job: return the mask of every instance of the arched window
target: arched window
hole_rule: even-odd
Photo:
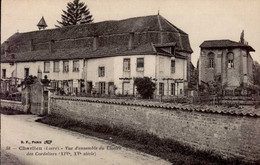
[[[231,52],[230,51],[227,55],[228,61],[228,68],[234,68],[234,54]]]
[[[209,68],[214,68],[214,53],[210,52],[208,55],[209,61]]]

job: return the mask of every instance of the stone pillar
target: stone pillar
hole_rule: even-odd
[[[54,95],[54,90],[49,90],[48,95],[48,109],[47,114],[51,114],[51,107],[52,101],[53,101],[51,97]]]
[[[24,110],[22,110],[26,113],[29,113],[30,111],[30,88],[31,87],[27,86],[24,91],[23,98],[23,106]]]
[[[41,104],[40,111],[40,115],[45,115],[46,114],[45,110],[44,99],[43,92],[44,90],[42,86],[41,95]]]

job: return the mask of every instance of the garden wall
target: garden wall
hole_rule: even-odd
[[[24,106],[23,108],[22,102],[7,100],[1,100],[1,108],[10,108],[11,109],[20,111],[24,111]]]
[[[154,134],[161,138],[167,138],[172,139],[201,150],[209,150],[221,155],[224,157],[241,157],[247,160],[257,160],[260,156],[260,116],[258,112],[256,113],[246,112],[242,110],[231,109],[230,111],[221,111],[206,109],[196,109],[179,105],[175,105],[164,103],[159,103],[139,101],[131,101],[113,100],[89,98],[65,97],[60,97],[56,96],[51,98],[50,104],[51,114],[62,116],[84,122],[86,124],[92,123],[102,125],[114,126]]]

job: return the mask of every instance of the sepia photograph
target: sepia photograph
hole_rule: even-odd
[[[0,107],[1,165],[230,165],[256,165],[260,163],[260,0],[111,0],[1,0],[1,47],[0,70]]]

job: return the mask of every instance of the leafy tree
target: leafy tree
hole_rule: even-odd
[[[254,84],[256,85],[260,85],[260,66],[258,62],[256,61],[254,61],[253,68],[253,76]]]
[[[145,78],[137,78],[134,80],[134,84],[137,86],[137,90],[139,94],[140,94],[143,99],[153,98],[152,97],[154,92],[156,88],[156,84],[149,78],[147,77],[143,77]]]
[[[67,3],[67,11],[63,10],[63,14],[61,15],[62,21],[56,21],[58,22],[60,26],[56,25],[54,26],[59,27],[60,27],[79,24],[84,24],[93,22],[92,15],[90,15],[90,11],[89,10],[85,4],[84,2],[79,2],[79,0],[75,0],[72,2]]]
[[[24,79],[25,80],[21,82],[22,87],[23,85],[28,86],[34,83],[36,83],[34,82],[38,79],[36,78],[38,77],[34,76],[31,75],[27,77]]]

